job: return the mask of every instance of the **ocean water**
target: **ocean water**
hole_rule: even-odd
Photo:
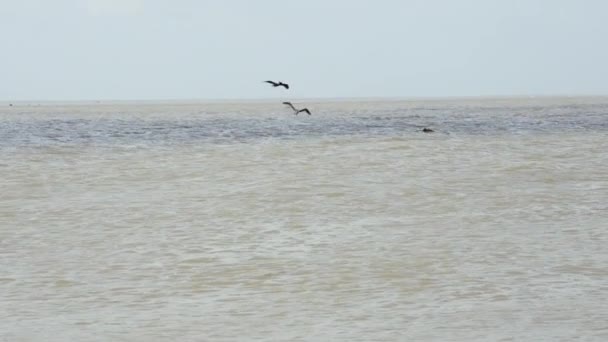
[[[293,115],[279,104],[262,102],[68,103],[19,103],[0,106],[0,341],[608,341],[608,98],[580,98],[473,99],[305,102],[314,115]],[[424,126],[436,130],[429,135],[420,131]]]

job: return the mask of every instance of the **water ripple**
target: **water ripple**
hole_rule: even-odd
[[[207,113],[202,110],[193,111],[177,107],[164,107],[162,112],[150,117],[146,117],[151,111],[129,112],[119,108],[107,113],[94,106],[85,108],[78,117],[56,112],[49,118],[35,115],[35,111],[21,117],[14,113],[6,119],[0,120],[0,147],[62,145],[171,145],[175,144],[245,142],[268,138],[285,139],[296,139],[310,137],[362,136],[407,136],[418,137],[422,127],[430,127],[442,134],[471,135],[524,134],[580,132],[608,132],[608,105],[517,106],[483,107],[454,105],[437,108],[413,107],[409,108],[397,102],[391,106],[386,104],[375,112],[367,108],[348,107],[322,108],[311,116],[295,116],[277,112],[269,105],[267,109],[257,107],[249,113],[246,108],[237,113],[219,109]]]

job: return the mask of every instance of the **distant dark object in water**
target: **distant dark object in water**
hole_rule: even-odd
[[[11,107],[14,105],[11,103],[8,105]]]
[[[290,102],[283,102],[283,104],[289,106],[295,113],[293,114],[298,115],[298,113],[303,112],[307,113],[308,115],[312,115],[311,114],[308,108],[299,109],[295,108],[295,106]]]
[[[422,129],[422,132],[427,133],[433,133],[434,131],[433,129],[427,128],[426,127]]]
[[[278,81],[280,82],[276,82],[268,80],[263,82],[271,84],[273,87],[277,87],[282,86],[286,89],[289,89],[289,85],[285,83]]]

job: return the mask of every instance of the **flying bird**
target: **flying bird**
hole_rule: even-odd
[[[308,108],[297,109],[291,102],[283,102],[283,104],[288,106],[293,110],[295,115],[297,115],[301,112],[304,112],[308,114],[308,115],[312,115],[311,114]]]
[[[282,86],[286,89],[289,89],[289,85],[285,83],[278,81],[280,82],[276,82],[268,80],[263,82],[271,84],[273,87],[277,87]]]

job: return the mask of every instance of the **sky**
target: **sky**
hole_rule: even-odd
[[[527,95],[608,95],[608,1],[598,0],[215,0],[0,0],[0,101],[29,100],[113,100],[220,99],[274,98],[284,96],[286,90],[270,88],[263,80],[281,80],[292,85],[288,95],[295,98],[500,96]]]

